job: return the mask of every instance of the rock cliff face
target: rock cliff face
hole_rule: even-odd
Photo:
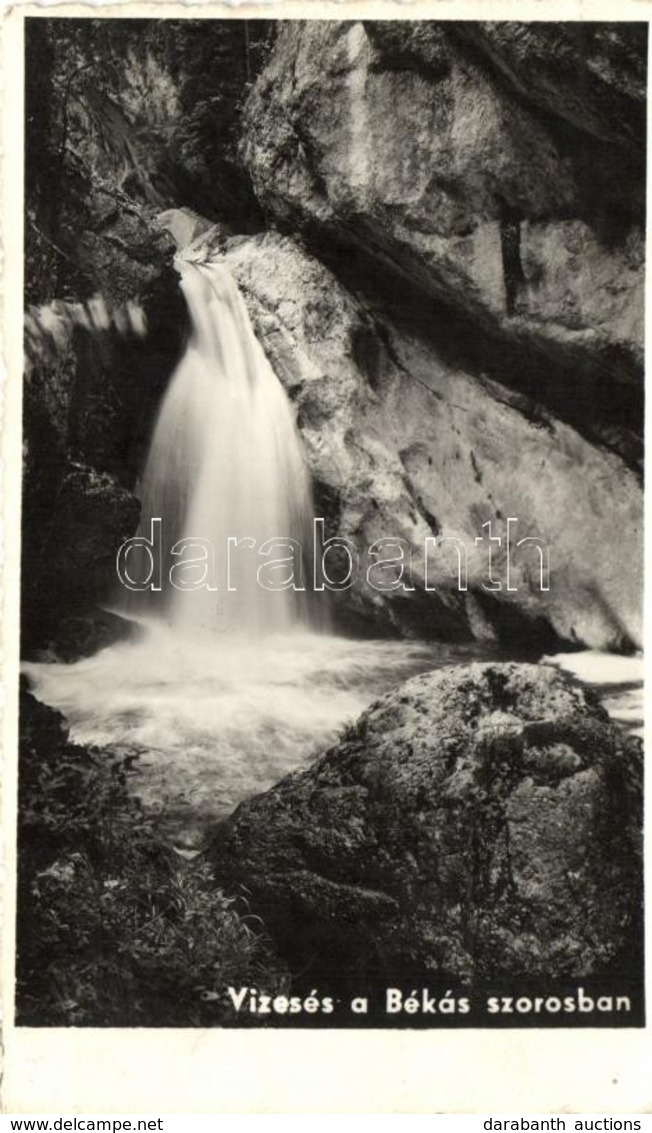
[[[526,637],[549,628],[563,638],[605,648],[640,644],[641,493],[635,476],[641,457],[642,393],[645,29],[533,24],[308,21],[281,25],[276,46],[248,101],[242,153],[259,199],[281,228],[303,233],[310,251],[331,268],[348,293],[266,249],[286,283],[283,298],[274,299],[273,273],[244,271],[245,249],[228,256],[267,309],[275,307],[281,329],[263,321],[260,332],[281,376],[298,397],[300,426],[318,479],[340,502],[339,530],[361,545],[386,535],[401,535],[414,550],[426,534],[456,536],[472,547],[487,520],[504,539],[505,518],[516,517],[523,537],[539,536],[549,544],[553,569],[550,593],[535,593],[535,562],[522,563],[518,595],[505,592],[504,546],[495,560],[503,575],[503,592],[483,587],[476,556],[469,597],[451,593],[450,583],[421,603],[418,593],[388,601],[394,619],[440,633]],[[340,374],[324,397],[314,371],[292,358],[292,337],[321,371]],[[607,549],[612,536],[629,549],[616,557]]]
[[[307,21],[282,25],[273,56],[257,82],[247,108],[243,156],[262,204],[282,226],[307,233],[322,255],[332,255],[332,242],[345,249],[348,270],[369,286],[374,277],[403,277],[431,299],[430,323],[442,318],[442,307],[460,317],[470,340],[466,349],[501,383],[539,397],[558,417],[636,462],[641,399],[644,178],[645,30],[546,25]],[[390,302],[400,309],[407,299],[395,283]]]
[[[335,747],[306,771],[293,773],[267,793],[241,805],[219,829],[209,853],[221,885],[245,884],[252,911],[260,913],[290,960],[359,977],[374,973],[395,983],[403,973],[447,980],[492,980],[503,976],[554,979],[626,971],[640,912],[640,741],[627,739],[589,695],[556,670],[536,665],[474,665],[450,668],[412,679],[371,706]]]
[[[624,647],[640,641],[642,496],[636,476],[613,451],[589,443],[574,427],[556,419],[534,399],[512,392],[452,355],[437,339],[437,326],[427,338],[393,320],[382,307],[348,291],[333,274],[290,239],[272,235],[228,242],[224,262],[243,290],[259,338],[295,405],[306,454],[316,482],[317,513],[326,517],[326,534],[344,536],[359,550],[360,571],[353,587],[334,596],[343,620],[357,614],[369,626],[445,639],[488,638],[521,643],[555,637],[596,647]],[[382,593],[367,582],[368,547],[386,539],[383,555],[397,555],[398,539],[411,563],[412,591],[389,589],[398,568],[370,576]],[[527,543],[512,554],[510,577],[514,590],[507,592],[506,518],[517,517],[517,538],[540,537],[550,548],[549,590],[541,590],[540,553]],[[476,545],[488,520],[504,544],[492,554],[492,572],[502,589],[489,590],[488,543]],[[457,546],[468,552],[468,590],[460,590]],[[426,574],[426,540],[441,536],[461,542],[429,546]]]
[[[195,100],[191,67],[198,27],[171,36],[182,48],[180,70],[160,70],[168,54],[159,43],[147,65],[129,56],[99,111],[85,87],[73,95],[91,117],[75,123],[74,170],[101,160],[102,184],[63,187],[60,240],[77,265],[69,279],[60,263],[58,273],[83,301],[97,285],[109,302],[142,301],[151,327],[146,341],[78,330],[64,349],[35,357],[26,387],[25,562],[26,647],[43,646],[70,604],[74,611],[110,597],[115,549],[135,527],[138,505],[133,492],[154,416],[185,332],[185,314],[170,264],[172,251],[142,177],[165,205],[201,200],[219,180],[212,217],[227,217],[216,244],[244,292],[260,340],[294,403],[327,535],[348,538],[361,557],[355,585],[333,596],[337,621],[358,631],[545,644],[557,642],[627,650],[641,645],[642,501],[642,311],[644,188],[645,29],[632,25],[300,21],[278,23],[270,56],[258,78],[240,69],[224,95],[230,110],[228,170],[218,164],[215,139],[200,145],[197,123],[210,134],[211,100]],[[412,590],[387,590],[398,567],[374,575],[383,593],[369,584],[367,549],[378,539],[411,558]],[[241,157],[258,199],[242,218],[223,193],[235,185],[233,139],[242,130]],[[505,544],[507,519],[516,519],[515,539],[538,539],[550,548],[549,590],[541,590],[539,551],[527,543],[512,555],[508,580]],[[220,60],[245,32],[213,30],[206,59]],[[287,232],[225,239],[236,224],[249,231],[265,222]],[[49,105],[45,80],[31,95],[38,121]],[[468,554],[468,589],[460,589],[458,554]],[[502,542],[488,565],[488,524]],[[126,142],[136,172],[123,177]],[[133,95],[139,66],[144,76],[143,97]],[[426,539],[450,541],[425,555]],[[160,106],[148,97],[149,88],[162,90]],[[202,193],[185,192],[195,176]]]

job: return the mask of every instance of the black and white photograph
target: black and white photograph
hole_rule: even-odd
[[[24,321],[15,1005],[16,1028],[206,1028],[288,1030],[616,1029],[645,1027],[643,859],[643,459],[648,26],[645,22],[360,19],[343,5],[342,18],[224,18],[30,15],[24,22]]]

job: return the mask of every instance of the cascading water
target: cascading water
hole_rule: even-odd
[[[231,275],[218,263],[196,263],[177,258],[191,321],[191,340],[166,392],[155,429],[141,484],[142,516],[140,535],[148,537],[153,518],[163,523],[164,561],[173,564],[162,598],[169,622],[246,633],[287,632],[298,623],[309,624],[311,607],[305,598],[312,571],[307,552],[311,546],[313,511],[310,484],[290,404],[252,329],[245,303]],[[151,613],[151,590],[136,605]],[[172,551],[183,540],[184,555],[175,565]],[[261,578],[261,566],[270,567]]]
[[[193,326],[188,347],[172,379],[159,414],[141,484],[143,504],[141,537],[149,537],[152,519],[161,519],[167,566],[175,543],[186,540],[186,551],[172,574],[182,586],[168,584],[158,593],[148,590],[131,595],[143,632],[140,640],[121,642],[74,664],[24,664],[36,696],[66,714],[75,741],[138,756],[132,788],[175,843],[197,847],[215,822],[247,796],[270,787],[287,772],[309,760],[378,695],[414,673],[460,661],[497,656],[496,646],[359,641],[317,631],[306,591],[271,590],[259,584],[260,548],[270,539],[278,545],[272,557],[281,560],[278,543],[292,539],[305,550],[312,548],[310,484],[289,402],[254,335],[242,296],[227,271],[218,264],[192,262],[185,255],[177,260]],[[630,725],[639,722],[640,679],[629,671],[617,694],[626,696]],[[255,547],[239,547],[232,563],[231,591],[225,576],[228,539],[255,540]],[[596,674],[601,683],[619,681],[610,661],[607,676]],[[201,554],[209,547],[215,551],[215,569]],[[313,564],[303,563],[307,589]],[[286,563],[271,569],[287,574]],[[595,675],[594,657],[585,655]]]

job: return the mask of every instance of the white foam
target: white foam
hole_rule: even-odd
[[[556,665],[599,691],[605,708],[614,719],[621,723],[636,735],[642,736],[644,728],[644,662],[642,654],[623,656],[596,651],[585,651],[577,653],[559,654],[542,658],[543,662]]]

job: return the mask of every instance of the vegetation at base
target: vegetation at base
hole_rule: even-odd
[[[22,692],[19,786],[19,833],[17,1023],[32,1026],[229,1026],[236,1018],[225,993],[228,985],[253,985],[271,993],[286,992],[289,980],[256,918],[247,915],[245,904],[215,888],[207,864],[183,860],[160,840],[136,799],[128,791],[128,780],[133,757],[120,757],[69,743],[64,718]]]

